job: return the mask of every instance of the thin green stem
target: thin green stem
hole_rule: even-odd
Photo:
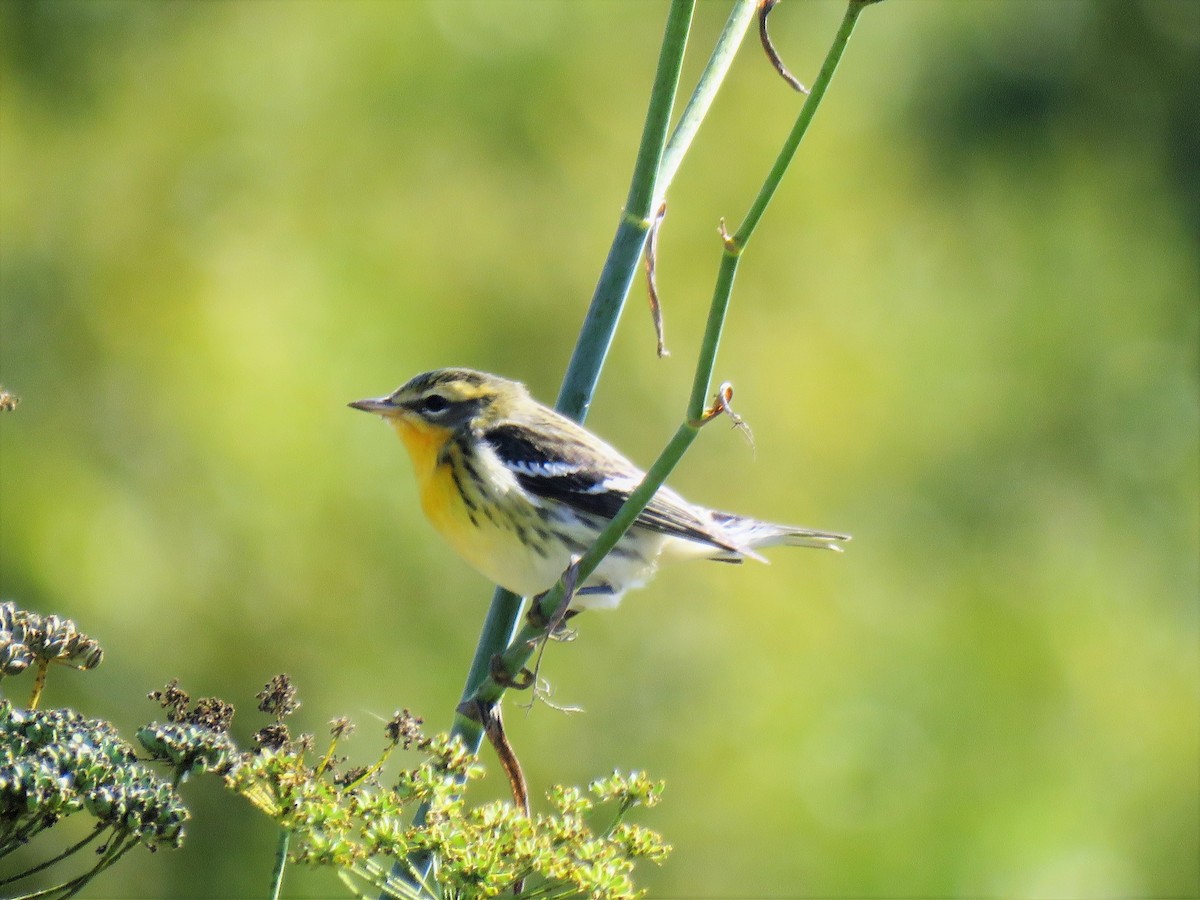
[[[684,422],[637,487],[578,563],[575,571],[578,583],[585,582],[633,523],[672,471],[698,434],[700,423]],[[500,658],[501,665],[513,677],[520,672],[545,634],[544,628],[527,622]],[[564,599],[567,588],[561,578],[539,601],[538,608],[543,618],[550,618]],[[507,688],[488,675],[471,698],[486,703],[498,701]],[[460,714],[459,719],[467,720]]]
[[[114,851],[109,852],[101,862],[86,879],[79,882],[70,893],[64,895],[63,900],[75,895],[85,887],[87,883],[101,873],[114,865],[125,855],[140,843],[136,835],[129,835],[123,844]]]
[[[674,0],[670,8],[649,105],[625,208],[625,215],[644,219],[647,229],[659,175],[661,163],[695,6],[695,0]]]
[[[700,416],[709,393],[716,356],[738,266],[742,255],[780,184],[831,82],[861,11],[867,3],[862,0],[851,0],[819,72],[795,122],[775,162],[736,233],[724,236],[724,248],[688,408],[688,419],[695,419]]]
[[[109,826],[103,823],[98,823],[90,834],[64,850],[55,856],[17,874],[0,880],[0,886],[21,880],[46,869],[56,864],[98,838]]]
[[[462,695],[463,699],[469,698],[487,677],[492,658],[509,646],[516,632],[522,604],[522,598],[502,588],[496,588],[492,601],[485,619],[468,674]],[[458,715],[452,727],[452,734],[458,734],[471,752],[477,752],[483,741],[483,731],[481,725]],[[424,806],[419,813],[419,822],[424,820]]]
[[[705,403],[741,254],[774,193],[832,78],[863,5],[863,0],[852,0],[819,74],[781,153],[736,235],[723,234],[724,247],[684,422],[640,483],[579,563],[573,577],[582,584],[632,525],[694,440],[705,420]],[[528,623],[517,635],[500,659],[503,667],[512,677],[519,673],[544,635],[544,630]],[[548,619],[561,604],[567,589],[563,578],[539,602],[539,611]],[[485,702],[497,702],[507,689],[489,675],[474,694],[475,699]]]
[[[758,0],[736,0],[712,53],[664,149],[652,210],[657,209],[661,202],[729,70],[756,11]]]
[[[728,308],[730,302],[740,254],[740,249],[727,240],[719,267],[704,335],[702,340],[686,415],[688,421],[697,421],[702,417],[708,395],[709,386]]]
[[[667,120],[678,82],[678,73],[687,36],[682,24],[685,17],[690,21],[691,5],[679,3],[672,8],[672,19],[668,22],[659,72],[663,80],[656,80],[628,199],[595,290],[557,400],[557,410],[582,422],[586,417],[599,375],[648,235],[651,218],[661,203],[730,68],[757,6],[757,0],[737,0],[690,97],[660,156],[658,172],[649,171],[641,162],[652,157],[654,150],[645,148],[648,140],[659,138],[662,123]],[[669,50],[672,69],[664,73],[664,60]],[[666,80],[673,74],[674,82]]]
[[[606,357],[650,227],[654,201],[660,180],[658,173],[682,65],[695,0],[674,0],[670,8],[648,110],[626,204],[577,340],[556,404],[559,411],[581,422],[585,419],[600,372]]]
[[[851,0],[825,59],[797,118],[767,178],[734,236],[734,240],[744,249],[776,191],[826,92],[844,52],[859,15],[866,4],[860,0]]]
[[[114,834],[108,846],[95,866],[77,877],[55,887],[23,896],[15,900],[27,900],[52,895],[61,900],[75,896],[93,879],[116,862],[139,842],[136,836],[130,836],[127,830],[122,829]]]
[[[284,873],[286,866],[291,834],[291,830],[287,828],[282,828],[278,839],[274,866],[272,872],[271,885],[269,894],[270,900],[279,900]]]
[[[581,422],[585,419],[648,233],[665,143],[696,0],[672,0],[646,118],[626,204],[578,338],[556,404],[559,411]],[[490,679],[488,675],[491,659],[512,643],[523,600],[510,592],[497,587],[486,617],[464,687],[463,700],[475,695]],[[484,737],[482,726],[460,714],[456,716],[450,733],[459,736],[471,753],[477,753]],[[416,854],[409,860],[411,872],[398,861],[393,868],[394,877],[424,879],[432,861],[427,854]],[[413,822],[423,824],[429,806],[422,804]]]

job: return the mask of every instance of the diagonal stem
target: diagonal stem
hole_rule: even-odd
[[[587,313],[558,397],[557,409],[582,423],[586,415],[648,233],[653,199],[661,182],[659,171],[696,0],[673,0],[669,11],[648,110],[626,204]],[[497,587],[486,616],[464,687],[463,703],[474,697],[489,680],[490,661],[513,642],[523,600],[511,592]],[[477,754],[485,734],[481,724],[457,713],[450,734],[460,737],[470,752]],[[432,861],[428,854],[418,854],[408,860],[408,867],[398,860],[392,871],[397,878],[425,879]],[[429,808],[424,804],[415,815],[414,824],[423,824]]]
[[[757,0],[737,0],[695,88],[660,156],[660,165],[656,174],[641,163],[653,157],[653,151],[640,151],[626,209],[613,240],[558,397],[557,410],[581,422],[585,419],[598,378],[646,239],[652,210],[657,209],[725,78],[755,12]],[[692,3],[676,3],[671,10],[642,142],[659,137],[663,122],[669,120],[669,100],[673,100],[687,35],[684,21],[690,22]],[[488,675],[491,659],[514,642],[522,603],[521,598],[499,587],[494,593],[469,670],[462,698],[467,700]],[[474,726],[456,719],[455,730],[476,751],[483,738]],[[653,184],[652,190],[634,188],[636,184]]]
[[[557,409],[579,421],[584,419],[606,355],[650,225],[651,205],[659,179],[657,175],[677,87],[695,0],[674,0],[670,9],[648,111],[625,210],[609,252],[559,394]],[[468,700],[488,676],[490,660],[514,640],[522,599],[508,591],[497,588],[488,611],[467,678],[462,700]],[[472,752],[477,752],[484,734],[478,724],[458,715],[451,732],[460,736]]]
[[[780,153],[737,233],[729,236],[722,225],[723,251],[706,328],[697,364],[693,387],[684,421],[635,490],[575,567],[572,577],[582,584],[632,525],[688,449],[706,420],[705,403],[739,261],[746,246],[789,165],[830,83],[861,11],[872,0],[851,0],[816,80]],[[516,636],[497,662],[510,676],[519,673],[544,635],[544,629],[528,623]],[[568,589],[563,577],[540,599],[539,610],[547,619],[562,602]],[[489,675],[480,684],[473,699],[489,702],[497,702],[507,688]]]

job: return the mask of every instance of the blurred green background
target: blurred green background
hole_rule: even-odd
[[[1200,553],[1198,337],[1200,3],[1185,2],[926,2],[869,8],[812,130],[743,263],[717,369],[755,433],[756,450],[721,424],[708,429],[672,480],[684,495],[713,506],[854,533],[846,555],[774,552],[771,566],[672,568],[614,612],[584,615],[575,644],[551,646],[543,671],[578,715],[510,707],[509,726],[534,790],[640,767],[669,783],[663,806],[641,818],[676,845],[672,860],[642,877],[657,897],[1000,896],[1196,896],[1200,891]],[[388,429],[344,405],[439,365],[466,364],[518,378],[552,401],[623,202],[667,8],[663,2],[4,3],[0,9],[0,381],[23,401],[0,419],[0,593],[35,610],[73,616],[109,654],[95,673],[54,672],[46,699],[114,720],[127,735],[157,713],[144,694],[177,676],[191,693],[231,699],[241,741],[262,725],[252,696],[273,673],[291,672],[305,702],[294,724],[317,733],[341,713],[361,724],[347,750],[363,762],[381,745],[376,719],[408,705],[436,729],[448,725],[491,591],[421,521],[408,464]],[[719,255],[717,219],[739,221],[800,105],[749,40],[671,193],[658,264],[670,358],[658,360],[640,287],[630,301],[588,424],[646,465],[672,432],[683,409]],[[276,835],[246,804],[203,782],[184,786],[195,817],[182,851],[134,854],[100,881],[94,897],[251,896],[265,893]],[[842,11],[841,3],[785,3],[772,17],[777,45],[801,80],[811,81]],[[723,2],[699,6],[685,82],[694,79],[728,11]],[[293,897],[340,894],[330,874],[293,871],[285,887]],[[490,774],[478,796],[504,795],[503,779]]]

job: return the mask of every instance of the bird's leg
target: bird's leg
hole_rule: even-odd
[[[536,642],[542,645],[533,670],[524,667],[516,674],[510,674],[503,662],[502,654],[492,656],[489,675],[498,686],[519,690],[525,690],[535,685],[546,640],[572,640],[575,634],[564,627],[564,623],[580,611],[570,609],[570,604],[575,594],[578,577],[578,558],[574,558],[562,577],[564,590],[562,599],[552,613],[547,617],[540,607],[549,590],[532,598],[527,618],[532,627],[544,632],[542,636],[530,642],[531,646]]]
[[[561,579],[564,588],[562,600],[548,618],[541,609],[542,602],[549,590],[533,598],[527,616],[528,622],[535,628],[546,630],[546,639],[569,639],[567,630],[562,627],[566,621],[578,614],[579,610],[570,610],[570,605],[575,595],[578,581],[578,557],[575,557],[564,573]]]
[[[493,655],[490,661],[489,675],[496,684],[502,687],[517,690],[526,690],[533,686],[536,680],[535,674],[526,667],[522,667],[516,675],[510,674],[503,664],[503,655],[498,653]]]
[[[530,607],[526,615],[526,619],[531,626],[538,629],[544,629],[549,623],[550,619],[541,613],[541,603],[550,591],[546,591],[535,596],[531,600]]]

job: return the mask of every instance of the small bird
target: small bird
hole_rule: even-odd
[[[434,527],[471,566],[497,584],[519,595],[531,597],[550,589],[575,558],[586,551],[643,478],[644,473],[612,447],[575,422],[533,399],[523,384],[490,374],[463,368],[446,368],[419,374],[387,396],[350,402],[349,407],[380,415],[395,429],[410,455],[418,483],[422,508]],[[661,558],[703,558],[739,563],[746,558],[763,559],[754,550],[776,544],[838,550],[848,535],[768,523],[694,506],[665,486],[661,487],[630,529],[576,593],[571,609],[615,607],[626,590],[642,585],[655,571]]]

